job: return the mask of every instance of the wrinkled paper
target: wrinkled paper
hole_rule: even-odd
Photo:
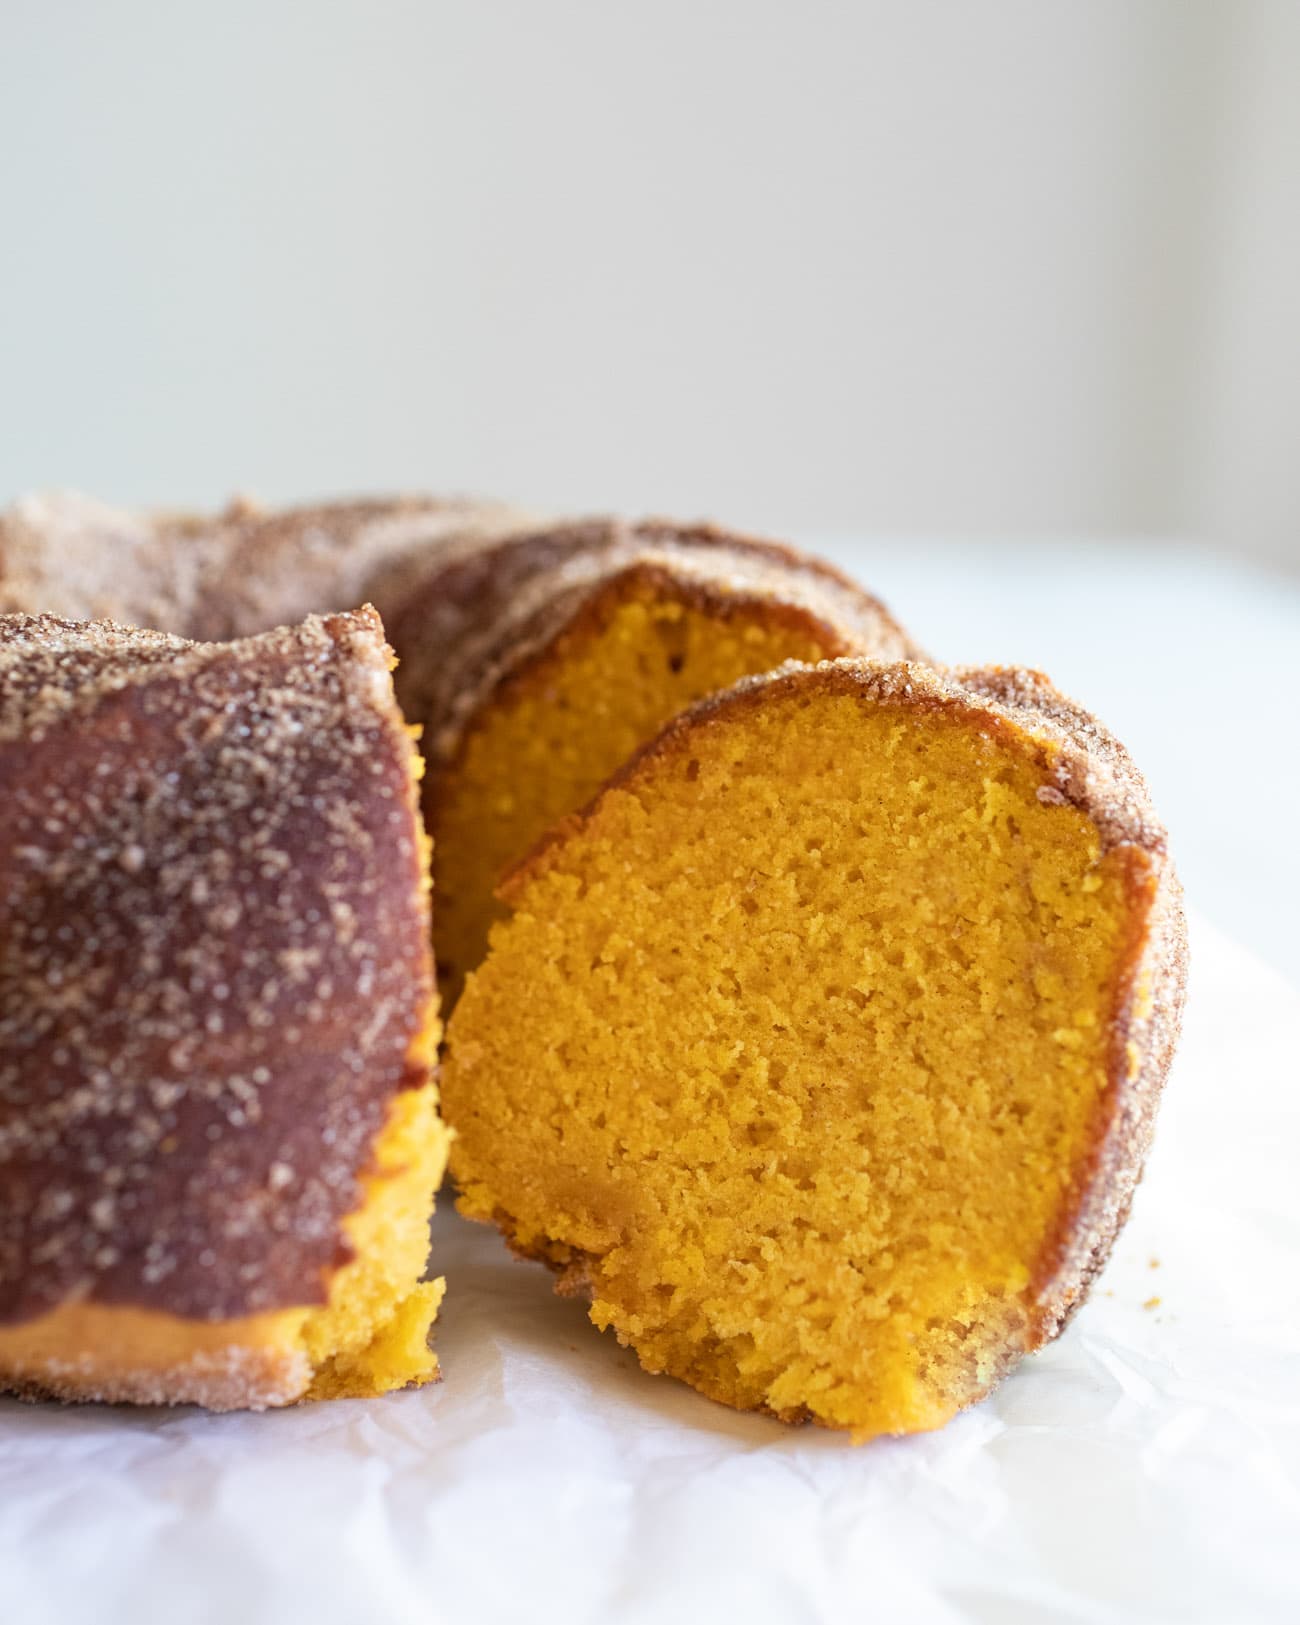
[[[253,1416],[0,1404],[0,1620],[17,1625],[353,1622],[740,1621],[1208,1622],[1300,1621],[1300,999],[1268,968],[1196,921],[1189,1011],[1147,1175],[1112,1263],[1062,1340],[1023,1365],[992,1398],[935,1434],[852,1447],[842,1436],[727,1412],[668,1379],[645,1376],[630,1354],[588,1326],[581,1305],[554,1297],[544,1269],[511,1259],[493,1233],[443,1210],[435,1222],[436,1265],[449,1284],[436,1336],[446,1380],[430,1390]]]

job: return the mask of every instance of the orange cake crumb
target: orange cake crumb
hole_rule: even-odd
[[[960,683],[923,670],[844,661],[747,683],[676,724],[507,882],[508,918],[451,1019],[443,1090],[463,1211],[498,1223],[516,1248],[550,1262],[649,1370],[672,1373],[727,1404],[849,1429],[859,1437],[937,1427],[1058,1328],[1105,1257],[1135,1182],[1180,1006],[1181,917],[1160,831],[1119,748],[1029,674],[971,673]]]

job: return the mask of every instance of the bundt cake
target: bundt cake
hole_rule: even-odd
[[[848,1429],[860,1438],[935,1428],[990,1389],[1023,1355],[1056,1335],[1108,1255],[1139,1176],[1180,1017],[1186,953],[1180,891],[1142,781],[1118,742],[1036,673],[838,660],[747,680],[680,717],[510,875],[503,892],[510,909],[450,1020],[442,1088],[463,1212],[498,1225],[517,1251],[546,1261],[651,1372],[668,1372],[725,1404]]]
[[[1185,946],[1179,890],[1140,776],[1111,735],[1032,672],[933,669],[879,603],[820,561],[716,528],[595,521],[539,529],[505,506],[404,498],[265,513],[238,503],[217,517],[123,514],[75,499],[29,499],[0,519],[0,688],[0,780],[10,812],[0,844],[0,1387],[65,1396],[263,1406],[310,1395],[378,1393],[437,1373],[427,1338],[442,1284],[423,1282],[428,1216],[447,1147],[429,1078],[438,1036],[428,949],[427,844],[416,827],[411,746],[394,708],[382,631],[373,611],[265,628],[374,600],[400,657],[396,695],[428,754],[423,809],[435,842],[439,965],[455,998],[445,1085],[464,1209],[552,1268],[643,1361],[729,1404],[875,1435],[936,1427],[1058,1331],[1103,1263],[1136,1184],[1181,1010]],[[72,623],[100,615],[181,636]]]
[[[437,1375],[427,1338],[443,1285],[424,1282],[429,1216],[447,1151],[430,1072],[439,1035],[430,955],[427,856],[414,787],[419,761],[391,694],[391,660],[377,615],[365,610],[214,647],[118,626],[21,615],[0,617],[0,1201],[0,1388],[32,1396],[262,1408],[305,1396],[370,1395]]]
[[[850,653],[890,659],[918,656],[916,647],[880,603],[830,566],[780,546],[710,527],[590,521],[517,536],[460,539],[436,553],[421,583],[377,595],[392,605],[386,620],[399,655],[398,696],[409,719],[422,725],[429,766],[424,788],[425,817],[434,843],[436,944],[440,989],[448,1007],[486,948],[488,927],[500,912],[493,893],[498,880],[558,820],[577,810],[638,746],[689,704],[746,675],[769,670],[791,657],[811,661]]]

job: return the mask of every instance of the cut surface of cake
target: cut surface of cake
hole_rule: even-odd
[[[670,1373],[725,1404],[852,1430],[856,1438],[934,1428],[986,1393],[1021,1357],[1055,1335],[1101,1266],[1129,1207],[1179,1023],[1186,956],[1180,892],[1142,780],[1114,738],[1037,674],[842,660],[747,681],[675,721],[510,876],[503,891],[510,910],[450,1020],[443,1089],[463,1212],[498,1224],[517,1251],[547,1261],[650,1371]]]
[[[853,652],[888,659],[917,656],[917,648],[879,602],[829,566],[784,547],[712,527],[591,521],[483,543],[473,540],[446,549],[419,589],[404,592],[391,617],[391,635],[399,653],[398,694],[408,717],[422,725],[429,766],[423,801],[434,848],[438,977],[448,1008],[486,949],[488,926],[501,913],[493,895],[498,880],[556,821],[578,810],[629,755],[690,704],[744,676],[771,669],[790,658],[812,661]]]

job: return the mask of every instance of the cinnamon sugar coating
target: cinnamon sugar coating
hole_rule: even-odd
[[[524,667],[607,585],[629,570],[658,571],[669,586],[715,603],[758,601],[779,615],[796,609],[824,628],[827,647],[884,659],[925,657],[882,604],[833,566],[787,546],[714,526],[603,518],[547,524],[505,503],[414,496],[341,502],[275,510],[237,501],[217,515],[129,512],[68,495],[28,497],[0,516],[0,611],[56,614],[146,626],[205,642],[231,639],[368,602],[376,605],[400,661],[396,683],[404,713],[427,730],[425,749],[444,759],[451,753],[460,724],[501,680]]]
[[[0,618],[0,1072],[0,1324],[26,1321],[73,1299],[216,1321],[325,1300],[328,1277],[347,1257],[339,1223],[357,1204],[372,1145],[396,1093],[427,1081],[408,1056],[432,1003],[423,856],[410,808],[410,742],[390,694],[388,654],[377,614],[363,610],[217,647],[111,625],[18,615]]]
[[[200,641],[227,640],[298,622],[309,614],[351,610],[370,600],[386,613],[394,589],[411,569],[421,570],[429,553],[453,538],[503,534],[525,522],[520,514],[500,503],[419,496],[334,502],[277,510],[239,499],[217,514],[124,511],[71,494],[27,496],[0,515],[0,613],[45,613],[155,628]],[[385,601],[375,596],[385,583],[392,583]]]

